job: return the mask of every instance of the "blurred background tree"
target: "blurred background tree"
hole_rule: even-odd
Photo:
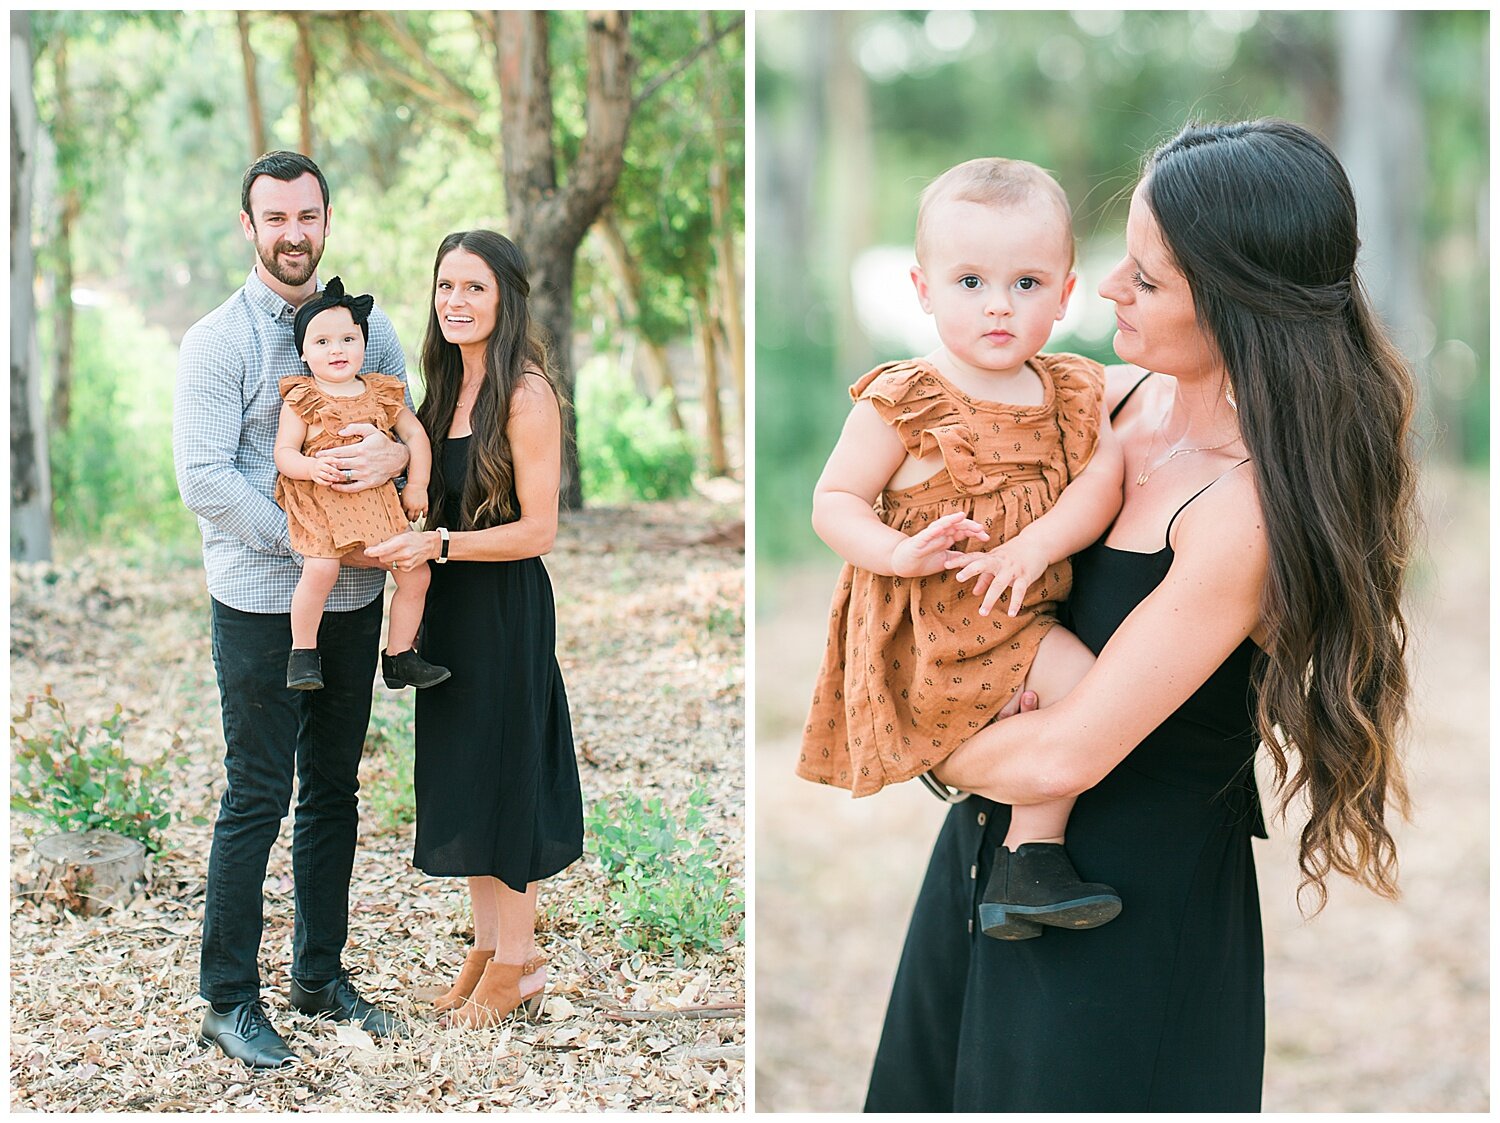
[[[1003,155],[1032,161],[1055,172],[1073,202],[1079,247],[1077,297],[1049,346],[1112,362],[1113,317],[1096,284],[1122,253],[1125,207],[1143,156],[1189,119],[1230,120],[1275,115],[1303,122],[1331,142],[1346,162],[1361,210],[1361,274],[1421,380],[1421,429],[1430,457],[1480,466],[1488,460],[1488,14],[1484,12],[990,12],[762,13],[757,16],[756,321],[758,559],[772,565],[826,556],[809,527],[811,489],[848,411],[847,384],[880,361],[927,352],[936,342],[906,279],[918,193],[938,172],[975,155]]]
[[[534,313],[553,334],[557,364],[582,426],[567,503],[683,495],[707,475],[737,472],[743,462],[742,396],[721,372],[735,370],[734,341],[743,339],[744,23],[741,13],[200,12],[37,12],[12,14],[12,55],[27,41],[37,125],[33,157],[18,167],[35,255],[35,310],[12,308],[13,334],[36,330],[40,356],[12,360],[14,433],[18,393],[40,392],[47,425],[13,451],[13,490],[18,459],[50,469],[53,527],[65,534],[181,544],[196,537],[191,516],[177,499],[168,436],[177,344],[186,328],[240,286],[254,259],[236,220],[243,169],[266,148],[298,148],[317,159],[332,185],[332,230],[320,272],[372,293],[396,324],[421,401],[415,358],[426,327],[433,250],[448,231],[488,226],[513,236],[532,262]],[[586,417],[595,397],[614,404],[608,416]],[[12,556],[39,556],[35,533]],[[533,81],[511,81],[523,66]]]

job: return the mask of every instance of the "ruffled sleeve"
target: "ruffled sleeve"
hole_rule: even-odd
[[[853,401],[869,401],[883,420],[894,428],[909,453],[919,459],[940,451],[947,472],[959,491],[968,492],[985,487],[985,477],[976,464],[975,430],[964,417],[959,404],[925,363],[908,360],[885,364],[863,376],[849,389]]]
[[[404,383],[397,377],[378,374],[367,374],[361,376],[374,395],[385,415],[388,428],[393,428],[397,417],[405,406],[405,396]]]
[[[308,425],[320,424],[317,414],[323,398],[310,376],[288,376],[279,380],[279,389],[283,400]]]
[[[1072,480],[1080,474],[1091,460],[1098,442],[1104,387],[1104,369],[1102,364],[1082,356],[1066,353],[1044,356],[1054,383],[1057,422],[1062,436],[1062,447],[1067,479]]]

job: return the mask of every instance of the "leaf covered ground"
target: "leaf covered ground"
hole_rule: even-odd
[[[207,631],[208,604],[197,554],[164,552],[150,559],[94,546],[50,565],[12,566],[12,707],[50,683],[74,723],[103,721],[118,702],[131,719],[126,746],[138,758],[161,753],[180,735],[190,761],[174,778],[172,801],[182,818],[168,833],[169,850],[153,859],[151,889],[127,908],[87,920],[14,893],[10,910],[12,1108],[51,1111],[743,1110],[745,952],[731,925],[723,949],[680,956],[629,951],[609,923],[581,924],[578,917],[607,903],[606,875],[590,855],[542,886],[537,944],[550,956],[549,995],[542,1018],[481,1031],[442,1030],[425,1011],[431,995],[447,987],[472,935],[462,882],[427,877],[410,865],[412,827],[405,822],[412,696],[378,689],[362,776],[361,819],[345,962],[362,994],[399,1012],[411,1027],[408,1039],[389,1044],[291,1012],[286,1002],[292,925],[289,815],[267,871],[261,984],[273,1021],[304,1060],[295,1070],[255,1074],[198,1043],[197,963],[211,825],[223,786],[221,726]],[[705,498],[567,515],[548,566],[557,593],[560,661],[569,692],[586,809],[620,791],[658,799],[680,820],[696,785],[707,792],[705,828],[741,895],[744,883],[744,635],[742,498],[732,490]],[[12,869],[30,865],[29,818],[12,814]]]

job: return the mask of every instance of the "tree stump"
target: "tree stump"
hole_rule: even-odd
[[[83,916],[92,916],[128,902],[148,883],[147,853],[140,842],[109,831],[91,830],[84,832],[68,832],[49,836],[36,843],[33,869],[29,878],[17,887],[18,895],[57,902],[62,908]]]

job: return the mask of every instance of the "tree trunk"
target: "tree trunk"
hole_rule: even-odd
[[[501,11],[493,14],[495,65],[501,108],[501,166],[505,184],[509,231],[527,258],[530,271],[532,315],[550,336],[559,380],[570,399],[575,396],[572,351],[574,261],[578,245],[611,196],[620,174],[632,110],[628,12],[587,12],[585,132],[563,188],[558,188],[546,11]],[[565,421],[565,484],[561,502],[569,509],[583,505],[576,441],[576,417],[570,410]]]
[[[714,318],[710,310],[709,297],[706,289],[700,289],[695,295],[697,332],[703,373],[703,399],[705,414],[705,431],[710,473],[713,477],[729,475],[729,460],[723,433],[723,422],[721,406],[721,380]]]
[[[74,335],[74,307],[72,296],[74,281],[71,237],[80,213],[79,195],[76,187],[68,187],[65,191],[59,219],[54,303],[54,345],[56,350],[51,401],[51,425],[53,430],[60,433],[67,430],[70,420],[71,390]]]
[[[54,304],[54,336],[55,358],[51,403],[51,425],[55,432],[65,431],[69,425],[74,332],[73,271],[71,236],[80,214],[80,195],[76,185],[70,184],[64,188],[57,237]],[[66,39],[59,31],[54,38],[53,47],[55,62],[57,110],[56,133],[59,138],[70,135],[73,128]]]
[[[16,895],[56,901],[64,910],[83,916],[93,916],[129,902],[148,882],[148,861],[144,846],[135,840],[104,829],[80,832],[67,832],[42,838],[35,847],[35,865],[29,876],[22,874],[16,887]]]
[[[678,406],[678,396],[674,377],[664,348],[646,335],[639,325],[643,301],[640,272],[620,229],[613,208],[606,207],[595,224],[606,258],[619,284],[625,317],[632,322],[631,330],[637,339],[651,397],[666,391],[669,395],[668,415],[672,426],[682,432],[685,428]]]
[[[710,196],[712,219],[715,231],[716,273],[715,282],[720,294],[721,318],[738,401],[738,431],[743,439],[745,428],[746,398],[746,366],[744,322],[742,310],[741,287],[735,243],[735,231],[729,217],[730,205],[730,178],[722,129],[724,99],[718,72],[718,50],[715,44],[705,52],[705,87],[712,110],[712,130],[714,157],[710,170]],[[705,41],[713,36],[712,14],[704,10],[701,19]]]
[[[1428,358],[1432,343],[1420,279],[1421,175],[1426,166],[1418,98],[1414,87],[1410,46],[1413,30],[1405,13],[1390,11],[1344,11],[1337,14],[1341,116],[1338,149],[1350,177],[1359,212],[1361,239],[1358,268],[1374,305],[1417,375],[1425,405],[1435,409],[1454,400],[1427,392]],[[1441,427],[1451,432],[1459,419],[1451,413],[1436,419]]]
[[[874,222],[869,170],[874,164],[867,79],[852,55],[859,14],[844,10],[820,15],[825,28],[824,46],[828,53],[825,74],[826,126],[824,134],[829,164],[828,188],[833,204],[827,212],[839,216],[830,226],[829,260],[832,265],[833,298],[835,327],[835,369],[841,372],[866,369],[870,364],[871,348],[855,314],[851,276],[854,256],[871,243]]]
[[[295,64],[298,86],[298,96],[300,131],[300,152],[310,158],[314,156],[314,143],[311,111],[314,76],[314,60],[308,14],[304,12],[298,12],[293,15],[297,33]]]
[[[236,19],[243,62],[252,156],[253,161],[268,150],[263,115],[259,97],[256,73],[256,60],[249,38],[249,13],[245,11],[236,11]]]
[[[11,349],[10,424],[11,450],[11,558],[18,561],[39,561],[51,558],[51,495],[46,430],[40,392],[40,363],[36,341],[31,215],[37,123],[32,84],[30,13],[11,13],[11,314],[10,329]]]

